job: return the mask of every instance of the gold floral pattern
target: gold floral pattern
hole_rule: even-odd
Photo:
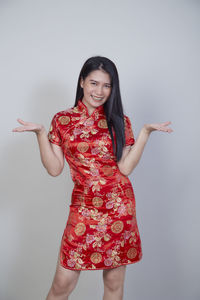
[[[84,234],[86,230],[86,227],[84,223],[78,223],[75,227],[74,232],[75,230],[76,235],[79,236]]]
[[[94,197],[92,200],[93,205],[96,207],[101,207],[103,204],[103,200],[99,197]]]
[[[78,151],[82,153],[86,152],[87,151],[89,147],[88,143],[84,142],[82,142],[78,144],[77,147]]]
[[[59,118],[59,122],[63,125],[67,125],[70,121],[70,117],[68,116],[62,116]]]
[[[97,252],[93,252],[90,257],[91,261],[96,264],[100,263],[102,259],[102,255],[101,254]]]
[[[89,270],[106,269],[128,264],[134,263],[140,260],[142,256],[141,242],[136,219],[135,202],[135,198],[132,186],[128,177],[120,173],[113,151],[111,137],[108,128],[103,106],[97,108],[90,116],[86,106],[79,100],[78,105],[65,111],[57,113],[53,118],[48,135],[50,142],[59,145],[62,149],[69,166],[72,179],[74,183],[68,219],[61,241],[60,256],[60,262],[63,267],[74,270]],[[126,145],[133,145],[135,141],[133,135],[129,118],[125,116],[124,120],[125,128],[125,141]]]
[[[107,123],[108,122],[104,119],[101,119],[98,123],[98,127],[101,128],[105,129],[108,128]]]
[[[120,233],[123,229],[124,225],[123,221],[119,221],[121,220],[114,222],[111,227],[112,232],[116,233]]]
[[[137,250],[134,248],[130,248],[127,253],[127,257],[130,259],[131,259],[135,258],[137,254]]]
[[[128,198],[132,198],[133,196],[133,192],[131,188],[127,188],[129,189],[126,189],[125,193]]]
[[[113,174],[113,168],[112,167],[108,165],[104,165],[102,168],[103,173],[107,176],[112,176]]]

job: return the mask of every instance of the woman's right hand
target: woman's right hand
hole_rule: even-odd
[[[18,118],[17,120],[22,126],[14,128],[12,131],[15,132],[20,132],[31,131],[37,133],[35,134],[40,134],[45,131],[45,129],[43,125],[30,122],[26,122]]]
[[[22,125],[11,130],[14,132],[34,132],[36,133],[40,151],[41,159],[44,166],[49,174],[53,176],[57,176],[62,172],[64,165],[64,155],[62,150],[60,146],[50,143],[44,127],[43,125],[30,122],[26,122],[20,119],[16,120]]]

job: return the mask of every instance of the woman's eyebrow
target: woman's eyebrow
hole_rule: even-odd
[[[98,81],[91,79],[88,81],[97,82],[98,82]],[[106,83],[104,84],[111,85],[111,83],[110,83]]]

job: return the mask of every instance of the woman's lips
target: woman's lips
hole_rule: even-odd
[[[104,97],[97,97],[92,95],[92,97],[93,99],[98,101],[103,100]]]

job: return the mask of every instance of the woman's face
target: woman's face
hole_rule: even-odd
[[[89,74],[85,79],[86,80],[81,80],[80,84],[83,89],[83,93],[84,95],[82,101],[87,107],[90,114],[98,107],[104,104],[110,96],[112,87],[111,86],[111,80],[109,74],[103,71],[99,70],[95,70],[90,73]]]

